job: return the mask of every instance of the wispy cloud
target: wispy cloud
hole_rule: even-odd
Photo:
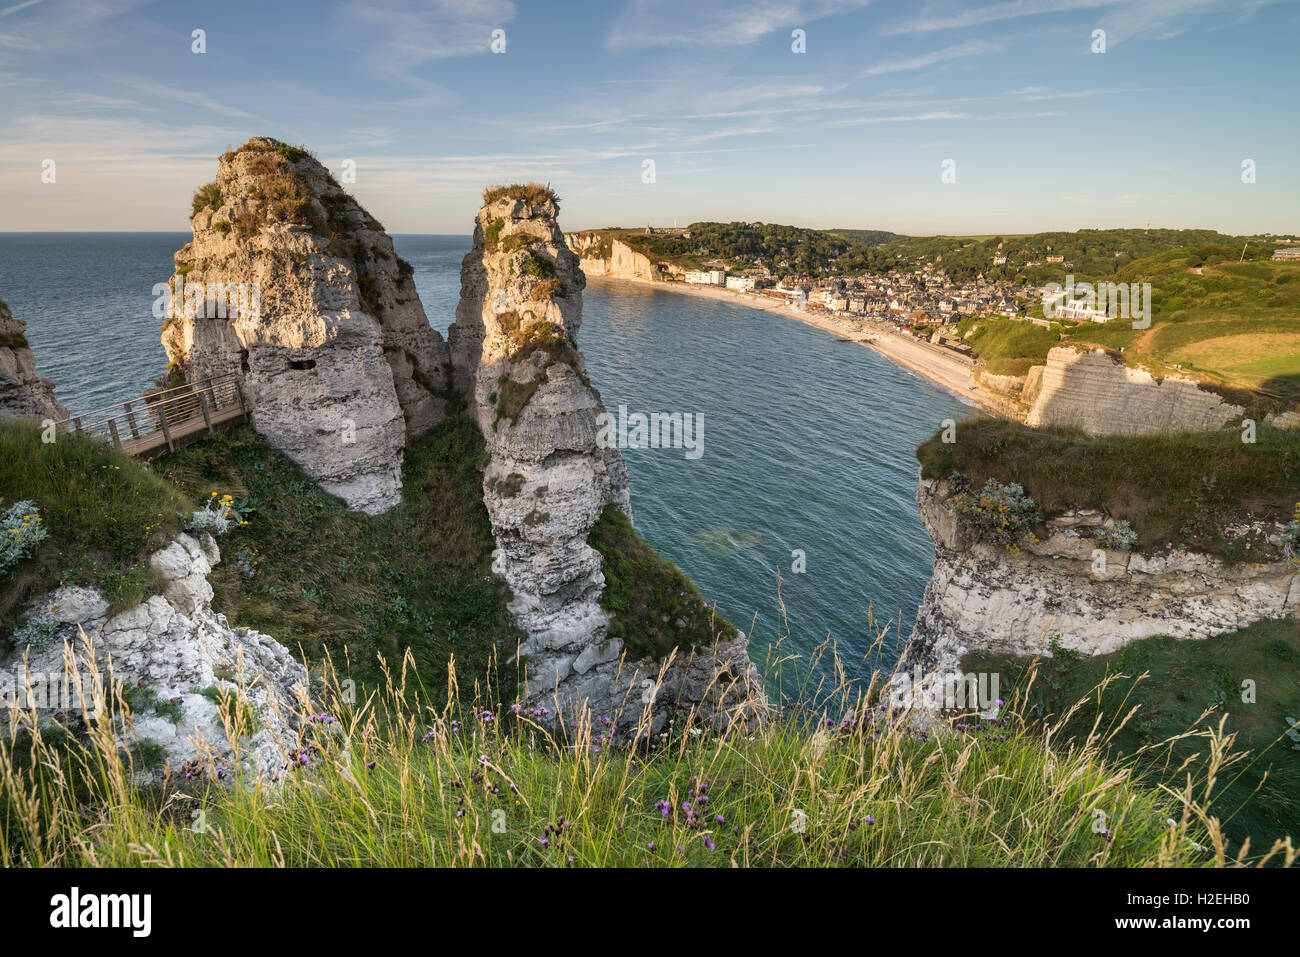
[[[932,13],[887,24],[880,31],[885,35],[918,34],[944,30],[965,29],[998,22],[1095,10],[1106,15],[1096,24],[1106,28],[1111,42],[1143,34],[1158,34],[1159,40],[1179,35],[1207,14],[1222,13],[1236,19],[1248,18],[1271,4],[1290,0],[1005,0],[999,3],[978,7],[957,7],[948,12]]]
[[[0,9],[0,17],[7,17],[24,9],[32,7],[40,3],[44,2],[44,0],[23,0],[25,1],[4,9]]]
[[[607,42],[613,50],[654,47],[741,46],[752,43],[778,30],[790,31],[829,16],[847,12],[866,6],[871,0],[745,0],[702,4],[697,0],[631,0],[612,26]]]
[[[973,40],[934,51],[898,58],[873,65],[862,72],[861,76],[867,77],[925,68],[944,62],[967,57],[995,54],[1002,52],[1001,44],[985,41]]]
[[[240,119],[258,119],[257,115],[236,107],[229,106],[204,93],[183,89],[179,87],[151,82],[135,78],[121,77],[119,82],[148,96],[183,103],[196,108]]]
[[[948,13],[927,15],[887,25],[881,30],[884,35],[891,35],[922,33],[942,30],[966,28],[1004,20],[1110,6],[1123,0],[1008,0],[988,6],[953,10]]]
[[[503,29],[515,20],[518,11],[510,0],[352,0],[341,9],[337,21],[362,43],[375,63],[397,72],[434,60],[490,52],[493,29]]]
[[[0,11],[5,24],[5,32],[0,34],[0,46],[31,53],[48,53],[71,52],[94,48],[102,50],[128,35],[126,31],[113,22],[146,4],[148,0],[27,0]]]

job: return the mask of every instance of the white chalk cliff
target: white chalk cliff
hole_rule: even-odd
[[[234,627],[211,607],[213,591],[206,577],[221,556],[212,536],[182,534],[148,559],[163,584],[161,593],[119,612],[94,588],[64,585],[34,600],[26,609],[26,618],[58,622],[57,639],[41,649],[16,645],[0,657],[0,684],[12,695],[51,675],[65,675],[65,641],[72,648],[79,677],[90,673],[85,661],[92,651],[103,694],[108,694],[108,676],[125,687],[148,689],[160,704],[173,705],[162,712],[143,710],[118,732],[122,745],[130,748],[147,741],[161,747],[172,772],[195,760],[209,773],[238,766],[271,780],[283,773],[296,740],[295,722],[308,687],[307,672],[280,643],[251,629]],[[233,705],[237,699],[257,718],[253,733],[231,742],[214,697],[225,695]],[[36,716],[49,719],[51,713],[38,711]]]
[[[620,239],[598,232],[577,232],[565,234],[565,239],[570,249],[578,256],[581,270],[589,279],[597,277],[631,279],[646,281],[662,281],[669,277],[682,278],[684,271],[674,264],[655,261]]]
[[[623,661],[623,641],[610,636],[610,617],[600,604],[605,585],[600,554],[587,543],[592,529],[608,505],[631,517],[627,470],[619,450],[598,445],[597,416],[605,410],[586,378],[576,339],[581,325],[584,276],[556,221],[558,207],[553,197],[517,188],[489,198],[476,217],[473,248],[462,265],[462,295],[448,338],[456,380],[486,440],[490,458],[484,481],[484,496],[498,548],[495,566],[514,594],[510,608],[528,638],[519,651],[528,671],[527,698],[569,710],[585,704],[601,714],[612,714],[627,699],[636,713],[659,672],[659,661]],[[757,687],[742,634],[709,648],[682,649],[655,705],[656,726],[662,724],[674,699],[708,709],[719,702],[704,702],[704,689],[719,669],[736,673],[748,693]]]
[[[1053,643],[1086,656],[1110,653],[1133,641],[1158,635],[1182,639],[1196,639],[1231,632],[1263,619],[1300,616],[1300,579],[1293,564],[1283,561],[1233,566],[1206,555],[1173,549],[1152,555],[1106,549],[1104,563],[1097,561],[1095,541],[1078,533],[1103,519],[1098,515],[1065,516],[1047,523],[1052,532],[1042,541],[1026,541],[1018,551],[974,542],[963,529],[949,501],[955,490],[950,480],[920,480],[916,495],[919,514],[935,545],[935,564],[912,631],[907,661],[927,669],[954,671],[965,653],[976,650],[1021,656],[1051,656]],[[1278,527],[1264,530],[1276,536]]]
[[[391,239],[312,156],[260,136],[220,159],[216,181],[198,192],[192,222],[194,239],[175,255],[177,270],[168,287],[183,283],[183,296],[173,295],[162,338],[175,377],[193,383],[224,373],[238,374],[255,427],[273,447],[285,452],[322,486],[360,510],[375,514],[400,502],[402,459],[407,438],[425,433],[444,419],[447,358],[445,342],[429,325],[414,286],[410,267],[397,258]],[[234,311],[207,296],[226,287],[242,308]]]
[[[1125,366],[1101,351],[1080,352],[1064,346],[1050,349],[1045,366],[1031,368],[1022,392],[1023,401],[1029,406],[1024,422],[1031,427],[1074,426],[1090,435],[1119,434],[1123,435],[1168,434],[1186,431],[1214,430],[1241,419],[1244,410],[1188,379],[1169,377],[1159,381],[1145,371]]]

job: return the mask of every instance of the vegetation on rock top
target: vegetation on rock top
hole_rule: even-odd
[[[1256,535],[1232,538],[1224,533],[1229,526],[1251,520],[1287,523],[1300,499],[1300,433],[1259,426],[1254,444],[1243,442],[1239,430],[1136,437],[1116,436],[1089,437],[1074,429],[1036,429],[997,418],[977,417],[957,423],[955,442],[945,443],[940,432],[917,448],[923,478],[947,478],[959,473],[976,489],[992,478],[1002,483],[1019,483],[1048,517],[1073,508],[1095,508],[1129,521],[1138,535],[1136,547],[1148,551],[1165,544],[1216,555],[1231,561],[1276,560],[1276,555]]]
[[[531,181],[525,184],[496,185],[485,188],[483,194],[483,205],[487,206],[506,198],[522,201],[534,206],[552,203],[559,210],[559,197],[550,186]]]

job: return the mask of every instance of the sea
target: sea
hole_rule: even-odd
[[[914,449],[949,419],[970,412],[956,396],[862,346],[772,312],[628,283],[592,279],[586,288],[579,341],[590,378],[610,411],[690,415],[698,431],[696,448],[626,448],[635,523],[643,537],[684,571],[721,614],[750,636],[752,659],[769,671],[780,660],[809,663],[818,648],[833,647],[851,677],[892,665],[909,633],[933,563],[932,543],[920,523],[913,498],[919,471]],[[147,388],[166,367],[153,308],[157,285],[172,275],[172,254],[191,238],[188,233],[0,233],[0,298],[26,323],[41,375],[54,380],[58,397],[74,414],[123,400]],[[432,326],[445,334],[459,297],[461,260],[472,244],[469,236],[396,235],[397,253],[414,265],[416,285]],[[816,679],[833,678],[828,654],[807,672]]]

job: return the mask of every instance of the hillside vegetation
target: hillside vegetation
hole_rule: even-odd
[[[449,656],[480,672],[498,647],[511,656],[521,636],[505,608],[505,589],[489,572],[493,540],[481,493],[483,444],[476,427],[465,419],[454,419],[410,444],[403,467],[404,501],[398,508],[377,517],[347,509],[342,500],[326,493],[285,456],[269,448],[258,434],[246,427],[218,433],[156,462],[157,473],[194,502],[204,500],[213,492],[232,495],[248,523],[219,540],[223,559],[208,578],[215,591],[213,606],[235,624],[262,630],[312,663],[328,655],[352,676],[367,681],[378,680],[377,654],[396,661],[409,650],[428,678],[440,681]]]
[[[1291,720],[1300,715],[1300,621],[1261,621],[1239,632],[1202,640],[1144,639],[1111,654],[1082,658],[1062,652],[1038,663],[982,653],[968,654],[961,667],[968,672],[1001,674],[1003,695],[1023,694],[1031,726],[1051,725],[1080,700],[1088,701],[1066,721],[1056,740],[1085,743],[1100,715],[1102,733],[1109,733],[1118,716],[1140,709],[1121,727],[1116,728],[1102,751],[1112,760],[1135,760],[1139,780],[1150,782],[1180,778],[1184,767],[1197,775],[1205,768],[1204,740],[1211,730],[1234,735],[1233,749],[1240,757],[1224,768],[1207,808],[1221,820],[1227,838],[1238,847],[1249,837],[1257,850],[1286,835],[1300,833],[1300,751],[1286,732]]]
[[[1138,534],[1137,547],[1147,551],[1166,544],[1221,555],[1232,561],[1276,559],[1275,551],[1256,536],[1228,539],[1224,530],[1249,518],[1288,523],[1300,498],[1300,433],[1260,427],[1255,444],[1243,443],[1239,431],[1188,433],[1171,436],[1107,436],[1092,438],[1070,429],[1034,429],[1002,419],[979,417],[957,423],[955,443],[944,443],[939,433],[921,445],[917,452],[924,478],[944,478],[960,472],[978,489],[990,478],[1021,485],[1047,516],[1077,507],[1096,508],[1129,520]]]
[[[109,601],[123,608],[148,594],[152,578],[144,559],[176,534],[192,507],[186,497],[142,463],[119,454],[93,439],[61,434],[55,443],[43,443],[41,426],[24,421],[0,417],[0,502],[7,506],[23,500],[34,501],[48,536],[31,557],[7,576],[0,576],[0,637],[7,635],[18,622],[24,603],[61,582],[99,587]]]
[[[1238,258],[1249,237],[1228,236],[1213,230],[1131,229],[1083,229],[1075,231],[1056,231],[1012,236],[962,237],[904,237],[883,245],[880,249],[902,259],[937,262],[954,281],[966,282],[981,274],[987,279],[1018,279],[1037,285],[1063,281],[1068,271],[1078,279],[1099,280],[1114,279],[1121,270],[1137,261],[1159,254],[1189,248],[1222,247],[1233,249],[1232,259]],[[1267,258],[1276,244],[1255,239],[1247,253],[1247,258]],[[1063,263],[1048,263],[1046,256],[1063,256]],[[993,259],[1000,254],[1006,257],[1006,263],[994,266]]]

